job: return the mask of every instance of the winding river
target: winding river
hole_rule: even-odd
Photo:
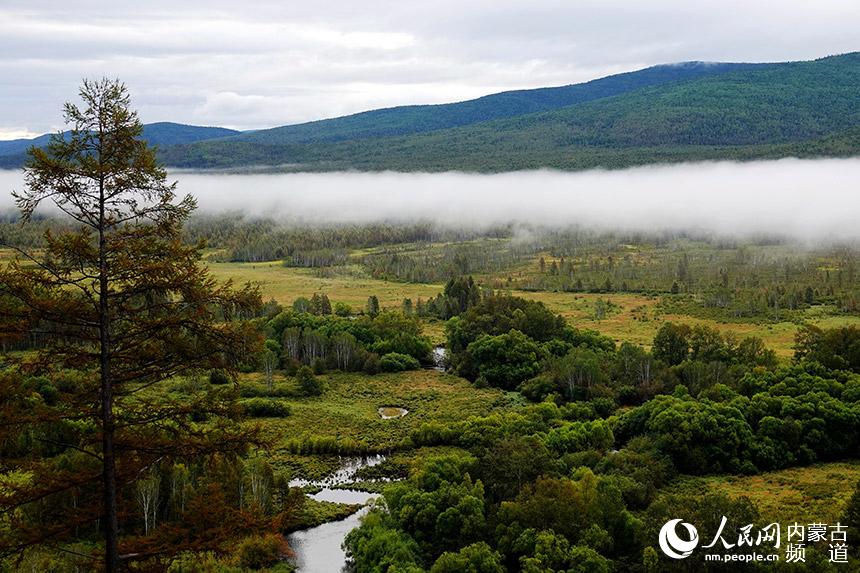
[[[359,524],[361,518],[370,509],[366,506],[357,512],[342,520],[330,522],[290,534],[287,539],[295,554],[293,561],[300,573],[335,573],[348,570],[346,564],[346,554],[341,546],[347,534]],[[298,479],[290,481],[290,487],[313,486],[323,488],[318,492],[309,496],[318,501],[324,501],[353,504],[365,504],[379,497],[378,494],[349,489],[338,489],[334,487],[354,480],[355,473],[362,468],[376,465],[384,461],[385,456],[377,455],[366,457],[345,458],[338,470],[322,480],[317,481]]]
[[[321,480],[294,479],[290,481],[290,487],[302,487],[311,486],[321,488],[317,493],[309,495],[313,500],[352,504],[364,504],[365,506],[357,512],[342,520],[325,523],[316,527],[294,532],[286,537],[295,554],[293,561],[299,573],[335,573],[349,570],[346,561],[346,555],[342,547],[346,534],[359,525],[361,517],[369,511],[368,503],[378,498],[378,494],[350,489],[343,489],[336,487],[354,481],[356,472],[365,467],[374,466],[386,460],[384,455],[344,458],[338,470]],[[444,372],[446,367],[447,352],[444,347],[438,346],[433,349],[431,369]],[[408,414],[408,409],[388,406],[379,408],[380,417],[384,419],[396,418]]]

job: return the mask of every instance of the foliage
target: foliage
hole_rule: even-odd
[[[229,375],[222,369],[210,369],[209,380],[210,384],[217,385],[222,385],[227,384],[231,382]]]
[[[237,560],[241,566],[250,569],[257,570],[273,566],[285,556],[286,548],[286,542],[283,537],[274,534],[271,534],[261,537],[252,536],[245,539],[238,544],[235,550]]]
[[[317,396],[323,393],[323,389],[322,385],[309,367],[303,366],[298,371],[296,375],[296,379],[300,392],[305,396]]]
[[[423,570],[420,566],[420,557],[418,547],[415,541],[395,527],[390,517],[378,510],[373,510],[362,519],[362,527],[355,529],[348,534],[344,543],[356,573],[374,573],[380,571],[398,571],[404,573],[418,573]]]
[[[246,399],[240,402],[244,408],[248,416],[256,418],[271,417],[283,418],[289,416],[291,412],[289,405],[277,399],[259,398]]]
[[[811,325],[806,325],[797,333],[795,348],[795,358],[818,362],[831,369],[842,369],[860,373],[860,329],[854,326],[823,330]]]
[[[506,569],[502,566],[500,555],[496,552],[485,542],[479,542],[462,548],[457,553],[449,552],[443,553],[436,561],[430,569],[430,573],[504,573]]]
[[[679,364],[688,358],[689,350],[689,339],[691,328],[685,325],[676,325],[668,321],[660,327],[654,339],[652,350],[655,359],[659,360],[671,366]]]
[[[249,527],[256,517],[244,514],[215,489],[207,513],[173,512],[168,522],[155,527],[158,465],[241,454],[250,443],[260,443],[256,430],[237,424],[241,411],[231,390],[214,388],[188,392],[176,401],[157,391],[176,376],[196,377],[210,368],[232,368],[257,350],[257,336],[244,321],[261,306],[259,291],[249,286],[240,291],[216,283],[202,265],[199,247],[184,245],[180,228],[196,204],[190,196],[178,200],[151,148],[141,139],[142,126],[131,106],[126,87],[116,80],[85,81],[79,93],[85,106],[65,105],[65,115],[72,128],[67,137],[57,135],[46,149],[33,149],[25,172],[26,190],[15,196],[25,223],[42,203],[49,200],[75,223],[59,234],[46,233],[43,250],[13,261],[1,270],[0,339],[15,341],[40,331],[39,345],[24,355],[9,356],[0,380],[4,423],[0,440],[8,449],[8,470],[25,467],[29,480],[0,488],[0,506],[10,518],[14,535],[3,535],[0,553],[17,553],[31,545],[59,543],[80,537],[104,535],[104,570],[118,572],[120,547],[144,560],[155,554],[160,560],[189,547],[221,549],[224,532],[220,526],[200,535],[175,536],[179,523],[207,517],[211,511],[222,511],[224,529],[244,520]],[[30,440],[54,444],[45,450],[27,450]],[[32,396],[33,377],[43,392]],[[134,519],[140,501],[144,520]],[[200,494],[209,486],[198,483]]]
[[[379,363],[381,371],[386,372],[397,372],[409,370],[415,370],[420,368],[420,364],[416,359],[409,355],[395,352],[390,352],[381,356]]]
[[[461,357],[459,370],[460,374],[470,379],[481,380],[490,385],[510,390],[516,388],[518,384],[530,378],[539,372],[541,355],[541,350],[537,343],[518,330],[512,330],[507,333],[496,336],[484,334],[468,345]]]

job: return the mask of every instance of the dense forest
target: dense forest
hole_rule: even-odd
[[[678,474],[746,474],[857,456],[857,402],[860,330],[852,328],[828,331],[810,328],[798,337],[795,363],[778,366],[772,353],[756,339],[732,340],[706,328],[691,329],[667,323],[659,331],[650,352],[630,344],[620,346],[594,333],[577,331],[536,303],[513,297],[493,295],[485,298],[448,323],[448,344],[453,354],[452,368],[477,384],[516,389],[536,403],[515,412],[473,418],[452,424],[426,424],[411,434],[414,445],[453,446],[469,453],[430,458],[404,481],[384,490],[384,499],[346,540],[358,572],[385,570],[449,572],[462,571],[635,571],[702,570],[701,562],[666,562],[650,545],[661,525],[673,515],[687,515],[715,531],[720,515],[741,523],[764,523],[751,501],[714,494],[699,500],[660,497],[658,491]],[[826,546],[809,547],[809,560],[825,571]],[[735,570],[759,570],[754,566],[735,566]]]
[[[385,308],[372,293],[361,306],[347,304],[320,291],[304,293],[288,302],[260,301],[242,316],[258,340],[234,347],[221,364],[175,376],[160,390],[140,395],[149,409],[170,402],[198,425],[244,432],[245,445],[227,455],[170,455],[144,459],[146,470],[130,484],[122,501],[131,543],[175,544],[170,536],[188,526],[189,510],[204,520],[216,506],[232,527],[252,519],[255,534],[192,539],[167,551],[164,558],[141,558],[133,567],[191,571],[290,570],[284,534],[348,514],[356,509],[310,501],[289,480],[312,472],[328,456],[410,453],[409,462],[384,463],[353,486],[383,494],[345,543],[355,571],[653,571],[702,569],[702,562],[668,562],[655,547],[656,532],[668,519],[681,514],[708,532],[717,529],[719,517],[762,528],[768,519],[753,500],[713,492],[694,499],[664,492],[681,476],[744,476],[857,458],[860,421],[860,330],[852,326],[823,329],[803,322],[810,308],[844,317],[856,314],[855,250],[848,244],[802,248],[775,237],[743,240],[681,234],[627,235],[572,229],[530,229],[528,242],[518,238],[523,230],[505,226],[485,231],[436,227],[431,224],[292,227],[270,221],[198,216],[186,222],[183,243],[205,248],[207,260],[254,264],[275,260],[284,268],[328,277],[357,272],[385,286],[413,281],[445,283],[438,295]],[[343,375],[355,394],[370,381],[384,376],[413,376],[432,363],[433,344],[423,328],[442,322],[447,372],[470,383],[473,392],[495,390],[517,397],[515,403],[480,415],[414,422],[406,434],[336,434],[312,426],[278,437],[278,455],[267,455],[266,428],[297,416],[296,409],[327,397]],[[607,297],[593,312],[613,315],[612,295],[627,292],[648,293],[673,313],[732,321],[799,321],[792,360],[781,359],[759,337],[737,335],[705,325],[663,322],[648,346],[616,341],[593,330],[579,328],[540,303],[511,292],[594,293]],[[6,407],[15,413],[26,396],[43,410],[44,422],[8,436],[4,458],[78,470],[86,459],[42,436],[61,435],[65,444],[86,444],[92,435],[53,416],[77,401],[86,377],[67,369],[59,374],[5,378],[12,392]],[[49,563],[58,571],[82,562],[44,548],[86,552],[98,547],[99,528],[84,520],[73,529],[52,530],[61,543],[40,544],[27,563]],[[57,492],[14,516],[22,533],[47,528],[46,516],[73,509],[90,494],[84,489],[72,496]],[[39,250],[48,247],[41,234],[68,232],[72,227],[58,219],[35,219],[24,227],[11,215],[3,225],[4,241]],[[26,353],[52,350],[55,342],[34,331],[5,341],[6,349]],[[809,544],[806,558],[822,571],[830,570],[827,545]],[[853,528],[860,525],[854,505],[838,517]],[[218,504],[203,511],[201,504],[218,490]],[[255,420],[263,434],[247,433]],[[233,422],[223,416],[234,407]]]
[[[175,194],[120,81],[84,81],[79,105],[64,108],[72,129],[31,152],[16,210],[0,221],[0,571],[225,573],[292,572],[306,551],[295,535],[338,524],[353,524],[320,552],[359,573],[757,571],[842,571],[856,566],[860,516],[860,291],[855,244],[800,245],[781,237],[736,238],[690,233],[630,233],[504,225],[483,229],[427,224],[301,225],[265,218],[194,214],[195,200]],[[664,525],[678,519],[695,524],[719,561],[671,557],[659,542]],[[765,532],[800,521],[824,534],[774,539]],[[782,558],[775,563],[729,561],[745,545]],[[786,472],[806,472],[812,485],[796,491]],[[52,203],[63,215],[39,215],[44,202]]]
[[[706,160],[743,160],[791,157],[844,157],[857,155],[860,144],[857,97],[860,55],[853,53],[810,61],[764,64],[689,62],[657,66],[566,86],[504,92],[458,103],[385,108],[337,118],[247,132],[165,123],[145,125],[143,138],[159,147],[159,159],[168,166],[191,168],[261,168],[300,171],[368,170],[493,172],[551,167],[561,169],[616,168],[654,163]],[[0,142],[0,167],[21,167],[29,145],[46,146],[50,137],[46,135],[35,139]]]
[[[858,107],[856,96],[860,57],[857,53],[811,61],[738,68],[716,67],[714,73],[695,73],[696,67],[671,73],[658,82],[652,68],[626,77],[615,76],[586,84],[580,90],[589,97],[574,96],[577,86],[564,88],[576,102],[559,101],[551,106],[521,106],[521,112],[507,111],[505,94],[432,110],[433,121],[426,120],[427,108],[395,108],[339,119],[276,129],[225,140],[216,140],[164,148],[161,158],[169,165],[185,167],[236,167],[246,165],[284,165],[283,169],[316,170],[360,169],[365,170],[432,171],[461,170],[486,172],[551,167],[563,169],[612,168],[651,163],[715,159],[749,159],[786,157],[849,156],[857,154]],[[480,108],[482,121],[470,123],[469,118],[478,114],[469,108]],[[616,81],[618,88],[601,90]]]

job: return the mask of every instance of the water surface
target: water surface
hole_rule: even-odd
[[[347,534],[359,525],[361,516],[367,513],[369,507],[364,507],[357,512],[342,520],[326,523],[319,526],[291,533],[287,539],[295,554],[293,561],[300,573],[336,573],[346,569],[346,556],[342,544]],[[321,480],[294,479],[289,482],[290,487],[301,487],[310,486],[323,488],[310,496],[313,500],[351,504],[367,504],[378,498],[378,494],[338,487],[355,479],[355,473],[361,468],[377,465],[386,459],[383,455],[364,457],[347,457],[342,459],[338,470]]]

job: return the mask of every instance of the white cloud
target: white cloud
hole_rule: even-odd
[[[42,134],[27,130],[26,128],[20,127],[9,127],[7,128],[0,128],[0,140],[29,139]]]
[[[856,215],[860,208],[860,197],[855,186],[860,177],[860,159],[786,160],[742,163],[722,162],[643,167],[611,171],[598,170],[570,173],[545,170],[487,175],[452,173],[357,173],[237,174],[170,172],[170,177],[178,180],[178,191],[196,196],[201,213],[238,212],[253,216],[271,217],[282,223],[357,223],[395,221],[430,221],[444,226],[487,225],[506,223],[560,227],[579,226],[603,230],[640,231],[692,231],[731,235],[778,235],[804,241],[860,241]],[[13,208],[10,191],[23,188],[21,171],[0,171],[0,209]]]
[[[197,121],[241,128],[257,128],[334,116],[378,106],[454,101],[500,90],[566,84],[654,64],[694,59],[716,61],[765,61],[806,59],[858,49],[856,31],[860,25],[860,4],[850,0],[785,0],[777,6],[770,0],[733,0],[693,2],[686,0],[576,0],[474,0],[395,1],[389,0],[310,2],[200,0],[96,1],[7,0],[0,8],[0,129],[42,132],[59,122],[62,102],[73,98],[82,76],[119,76],[129,84],[144,121]]]

